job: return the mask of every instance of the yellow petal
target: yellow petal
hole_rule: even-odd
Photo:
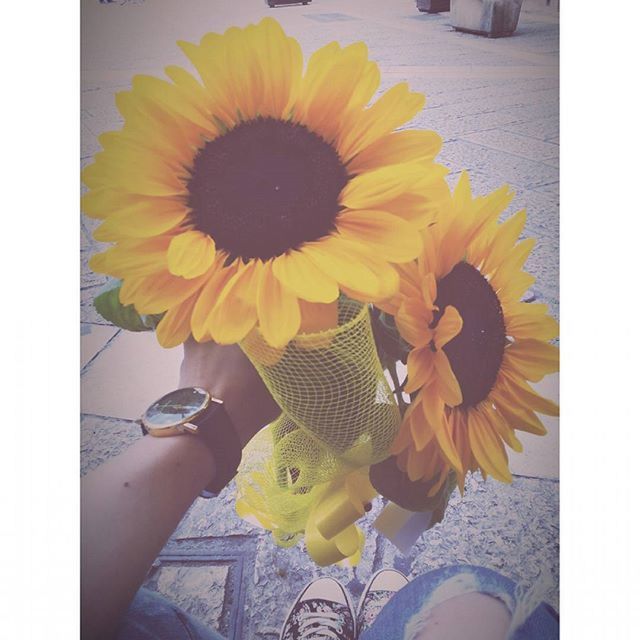
[[[502,283],[502,285],[496,292],[501,301],[508,301],[519,300],[524,294],[535,282],[536,278],[532,275],[525,272],[520,272],[513,275],[507,283]],[[494,282],[492,282],[493,287]]]
[[[519,430],[538,435],[546,435],[547,429],[535,413],[523,407],[515,406],[512,401],[505,402],[497,397],[494,400],[496,406],[510,428]]]
[[[559,326],[557,321],[551,316],[547,314],[547,306],[543,304],[536,304],[517,302],[503,308],[507,334],[517,340],[534,339],[545,341],[553,339],[557,337],[559,333]]]
[[[231,278],[237,271],[237,267],[234,266],[223,268],[224,259],[220,256],[217,260],[218,262],[207,282],[200,292],[191,317],[191,328],[193,336],[196,340],[202,342],[209,338],[209,318],[222,291]]]
[[[551,416],[559,416],[559,408],[557,404],[541,396],[534,391],[527,382],[512,374],[507,371],[501,371],[501,377],[505,388],[519,401],[518,404],[536,412]]]
[[[307,255],[297,250],[293,250],[274,259],[273,264],[273,272],[283,285],[292,291],[300,298],[311,302],[330,303],[337,299],[339,295],[339,289],[335,279],[327,275],[319,268],[314,263]]]
[[[437,350],[439,350],[451,340],[459,334],[462,329],[463,323],[461,316],[455,307],[451,306],[447,306],[434,332],[434,342]]]
[[[110,215],[123,209],[131,207],[147,201],[147,198],[113,190],[107,187],[93,188],[82,196],[81,201],[81,208],[84,214],[91,218],[100,219],[105,219]]]
[[[432,131],[407,130],[390,133],[370,145],[348,163],[349,173],[357,174],[389,165],[404,163],[419,160],[433,160],[442,147],[442,138],[436,133]]]
[[[422,396],[422,407],[426,419],[434,433],[439,446],[443,454],[449,462],[457,471],[462,472],[462,464],[451,434],[451,429],[444,412],[444,401],[440,396],[435,385],[430,388],[424,390]]]
[[[208,33],[202,39],[200,45],[178,41],[179,46],[196,69],[210,98],[210,104],[217,117],[226,127],[234,125],[238,117],[237,111],[234,107],[234,95],[232,91],[232,77],[236,68],[227,62],[227,41],[223,35]],[[237,61],[236,64],[243,65],[243,61]]]
[[[271,263],[267,263],[263,269],[258,283],[257,300],[257,309],[260,330],[268,344],[275,348],[281,348],[294,338],[300,329],[301,319],[300,309],[296,295],[282,284],[274,275],[271,267]]]
[[[179,89],[174,84],[152,76],[142,75],[136,75],[132,80],[132,87],[133,91],[146,98],[165,107],[171,113],[186,119],[201,129],[203,134],[218,135],[218,130],[211,119],[206,117],[184,98]]]
[[[280,118],[286,115],[298,91],[302,77],[303,58],[300,46],[294,38],[287,37],[279,23],[271,18],[264,18],[258,25],[255,35],[253,45],[257,52],[264,82],[263,91],[263,97],[258,107],[261,115]]]
[[[377,208],[381,204],[396,198],[409,189],[412,185],[424,175],[424,167],[419,163],[410,164],[392,165],[361,174],[351,179],[344,188],[340,196],[340,204],[350,209],[360,209]]]
[[[512,344],[505,350],[504,359],[504,364],[526,379],[537,382],[549,374],[559,370],[559,352],[558,347],[538,340],[519,340]]]
[[[135,283],[135,290],[125,289],[128,280],[125,279],[120,296],[124,304],[123,296],[128,294],[137,311],[143,314],[154,314],[161,313],[181,303],[201,288],[206,281],[208,274],[189,280],[175,276],[166,271],[158,274],[144,277]]]
[[[446,404],[451,407],[455,407],[462,403],[462,393],[458,382],[452,369],[448,358],[444,352],[440,350],[433,353],[433,358],[435,369],[437,376],[437,389]]]
[[[336,225],[340,235],[347,239],[357,243],[363,244],[372,249],[380,256],[393,262],[408,262],[417,257],[423,247],[419,233],[406,222],[398,217],[380,211],[366,210],[357,211],[346,211],[339,215],[336,221]]]
[[[256,288],[253,283],[259,269],[254,262],[247,265],[241,265],[236,273],[229,280],[222,290],[214,307],[207,320],[208,329],[213,339],[220,344],[232,344],[240,342],[253,328],[257,321],[256,302],[249,300],[246,294],[246,289]]]
[[[339,153],[347,162],[361,151],[415,116],[423,107],[425,100],[424,95],[410,92],[407,83],[401,83],[391,88],[378,100],[371,107],[360,113],[354,113],[343,125],[338,144]]]
[[[301,253],[308,257],[321,272],[337,281],[341,287],[359,295],[358,299],[365,298],[369,301],[388,298],[396,292],[399,286],[399,279],[397,271],[384,261],[363,254],[361,248],[348,241],[334,236],[315,243],[308,243],[301,249]]]
[[[165,348],[171,348],[179,345],[186,341],[191,332],[190,321],[192,311],[198,295],[197,293],[192,296],[178,305],[168,310],[156,328],[156,336],[160,344]]]
[[[166,236],[160,236],[149,239],[124,241],[112,247],[103,253],[94,255],[89,261],[89,265],[94,271],[108,274],[118,278],[137,277],[148,276],[166,271],[167,265],[167,250],[172,237]]]
[[[408,343],[415,347],[423,347],[429,344],[433,338],[433,334],[429,327],[432,320],[432,314],[425,306],[421,299],[409,298],[402,302],[395,318],[396,324],[400,334]]]
[[[517,452],[522,452],[523,448],[522,444],[515,435],[514,431],[510,427],[505,419],[498,411],[484,403],[479,409],[483,415],[486,422],[492,425],[495,431],[510,448]]]
[[[181,223],[187,215],[187,210],[184,205],[169,199],[159,198],[149,198],[122,207],[113,211],[106,219],[94,232],[94,238],[101,242],[115,242],[128,238],[146,238],[163,234],[171,230]]]
[[[443,179],[444,184],[433,189],[426,189],[419,193],[408,191],[395,198],[383,203],[376,205],[378,209],[383,210],[405,220],[415,228],[420,230],[437,219],[439,209],[434,202],[433,194],[435,190],[441,190],[445,194],[446,183]]]
[[[500,289],[509,284],[509,280],[513,278],[516,273],[522,268],[535,244],[535,239],[528,238],[515,246],[511,251],[508,256],[497,269],[491,280],[492,285],[496,289]]]
[[[169,271],[175,275],[190,279],[201,275],[209,269],[213,263],[215,256],[215,243],[209,235],[196,230],[190,230],[174,237],[169,246],[167,257]]]
[[[487,424],[479,412],[473,409],[469,411],[468,419],[469,439],[472,451],[482,470],[503,482],[509,483],[513,480],[508,467],[508,461],[504,447],[493,431],[492,427]]]
[[[487,250],[487,256],[483,268],[484,274],[491,274],[506,258],[513,247],[516,243],[523,229],[526,222],[526,212],[522,210],[498,227],[493,240]]]
[[[315,52],[310,58],[300,91],[300,97],[295,109],[295,119],[305,124],[313,131],[323,136],[327,141],[332,142],[337,136],[341,119],[350,104],[360,78],[367,68],[368,56],[367,48],[364,43],[358,42],[341,49],[334,42]]]
[[[414,402],[419,410],[417,411],[408,418],[408,424],[415,447],[417,451],[423,451],[434,438],[434,431],[431,426],[425,418],[422,410],[422,400],[417,398]]]
[[[423,467],[422,456],[416,451],[412,449],[408,449],[407,466],[407,474],[410,480],[415,482],[423,477]]]
[[[420,389],[425,386],[429,386],[433,380],[434,370],[433,354],[429,347],[412,350],[409,354],[407,361],[407,368],[408,380],[404,392],[410,394]]]

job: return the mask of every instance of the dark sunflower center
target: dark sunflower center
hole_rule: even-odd
[[[460,386],[463,398],[462,407],[469,408],[478,404],[488,396],[496,381],[502,362],[506,341],[506,333],[503,315],[499,299],[490,284],[476,268],[465,262],[459,262],[450,273],[438,282],[438,294],[435,304],[441,309],[436,315],[435,322],[439,320],[446,306],[451,305],[457,309],[463,319],[463,326],[461,332],[443,347]]]
[[[258,118],[240,124],[217,139],[206,143],[196,156],[188,183],[188,205],[192,210],[196,226],[215,240],[217,248],[227,251],[232,257],[268,259],[328,234],[334,229],[334,222],[339,210],[338,198],[348,179],[346,170],[334,148],[303,125],[269,118]]]

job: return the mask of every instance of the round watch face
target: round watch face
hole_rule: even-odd
[[[179,425],[192,419],[209,405],[210,399],[209,392],[200,388],[190,387],[170,392],[152,404],[141,418],[146,428],[155,429],[162,429]]]

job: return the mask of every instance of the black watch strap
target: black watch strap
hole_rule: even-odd
[[[192,422],[198,426],[197,436],[203,439],[213,454],[216,467],[216,474],[214,479],[208,484],[202,497],[212,497],[217,495],[235,476],[241,461],[242,453],[242,445],[231,420],[226,411],[223,403],[213,400],[204,413],[200,415]]]

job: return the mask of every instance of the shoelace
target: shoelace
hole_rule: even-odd
[[[299,628],[301,640],[323,639],[327,638],[335,640],[343,640],[343,636],[339,635],[343,632],[342,620],[342,616],[336,613],[330,612],[323,613],[319,612],[304,612],[299,615],[301,623]]]

